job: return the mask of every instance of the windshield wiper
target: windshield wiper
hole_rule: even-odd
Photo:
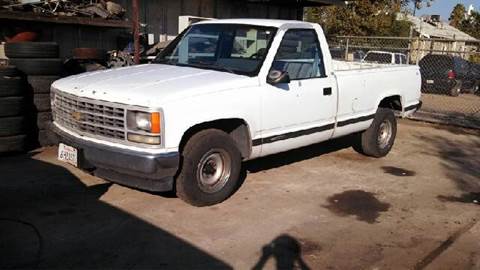
[[[218,65],[214,65],[214,68],[217,68],[221,70],[226,71],[233,74],[236,74],[236,72],[232,69],[228,67],[222,65],[216,64]]]
[[[210,69],[224,71],[234,74],[238,74],[235,71],[225,66],[212,63],[209,63],[201,61],[195,61],[197,62],[187,64],[183,64],[181,65],[187,66],[198,67],[196,68]]]

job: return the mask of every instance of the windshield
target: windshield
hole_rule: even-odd
[[[277,28],[236,24],[201,24],[192,26],[181,34],[163,51],[157,56],[153,63],[157,63],[192,67],[217,70],[251,76],[257,76]]]

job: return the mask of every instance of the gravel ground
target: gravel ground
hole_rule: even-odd
[[[239,191],[224,203],[206,208],[191,207],[170,194],[152,194],[108,183],[56,161],[56,147],[40,149],[27,155],[0,157],[0,268],[17,267],[21,268],[138,269],[343,269],[480,269],[480,132],[401,120],[394,150],[384,159],[375,159],[362,156],[350,149],[348,138],[333,141],[245,163],[246,178]]]

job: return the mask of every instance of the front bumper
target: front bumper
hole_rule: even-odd
[[[174,177],[178,169],[180,161],[180,157],[178,152],[155,154],[144,152],[140,152],[117,148],[83,140],[80,140],[58,128],[52,123],[51,128],[58,136],[59,141],[78,149],[78,164],[79,168],[93,171],[94,175],[119,184],[150,191],[168,191],[173,189]]]

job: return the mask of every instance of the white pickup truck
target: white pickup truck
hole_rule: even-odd
[[[351,134],[357,139],[359,152],[374,157],[384,157],[392,148],[396,134],[396,115],[403,116],[413,113],[420,105],[421,78],[418,66],[376,64],[332,61],[326,39],[319,25],[298,21],[251,19],[230,19],[200,22],[192,25],[181,34],[150,64],[86,73],[58,80],[52,85],[53,129],[60,137],[59,159],[92,172],[99,177],[121,184],[151,191],[163,191],[174,190],[180,198],[193,205],[202,206],[218,203],[229,197],[236,189],[240,179],[242,161],[269,155]]]

